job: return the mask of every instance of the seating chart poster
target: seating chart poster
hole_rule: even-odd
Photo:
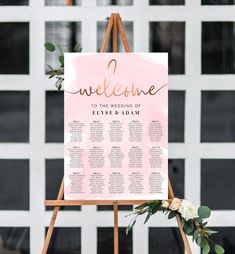
[[[167,53],[65,53],[64,114],[64,148],[65,200],[151,200],[168,198],[168,72]]]

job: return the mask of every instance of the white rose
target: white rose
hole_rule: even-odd
[[[183,200],[181,204],[181,206],[179,210],[179,214],[180,212],[182,216],[187,222],[189,219],[193,219],[196,215],[196,209],[191,202],[187,200]]]
[[[179,209],[181,206],[181,200],[177,198],[174,198],[171,203],[169,207],[170,209],[174,211]]]
[[[170,204],[169,203],[167,200],[163,200],[162,203],[162,207],[164,208],[168,208]]]

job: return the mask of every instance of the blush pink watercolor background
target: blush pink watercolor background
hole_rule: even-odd
[[[99,85],[103,85],[107,65],[112,58],[117,59],[117,67],[116,72],[112,80],[112,84],[119,84],[131,87],[132,82],[141,89],[146,89],[153,85],[161,86],[168,83],[167,53],[94,53],[90,54],[76,53],[65,53],[65,88],[64,115],[65,137],[64,151],[65,161],[65,200],[93,200],[97,199],[128,200],[135,200],[139,199],[143,200],[164,199],[168,199],[168,86],[166,86],[153,96],[148,95],[132,96],[125,97],[123,96],[116,97],[112,95],[109,99],[103,95],[99,96],[95,94],[90,96],[75,94],[70,94],[65,91],[76,91],[80,88],[87,88],[92,85],[94,88]],[[115,142],[107,142],[102,143],[102,148],[104,149],[105,165],[103,169],[91,169],[88,162],[89,150],[94,144],[89,141],[89,123],[94,120],[99,120],[103,122],[104,126],[104,139],[109,141],[108,130],[109,122],[113,120],[119,120],[124,123],[124,131],[123,142],[118,142],[125,157],[123,161],[123,168],[119,169],[110,169],[109,162],[107,156]],[[150,146],[157,144],[150,143],[148,135],[148,123],[153,120],[159,120],[163,126],[163,135],[161,143],[157,143],[164,151],[162,168],[157,170],[161,173],[164,180],[162,193],[157,195],[149,194],[148,185],[148,178],[151,172],[157,171],[148,167],[149,151]],[[70,169],[68,165],[69,159],[68,148],[74,145],[69,142],[68,125],[72,120],[79,120],[85,123],[84,134],[84,141],[78,145],[85,149],[83,156],[84,169]],[[139,120],[144,123],[143,136],[143,142],[138,144],[142,147],[143,153],[143,169],[138,169],[128,168],[128,151],[132,144],[128,140],[129,133],[128,124],[131,120]],[[140,116],[95,116],[91,114],[92,111],[91,104],[141,104],[140,112]],[[111,172],[121,172],[124,176],[125,188],[125,193],[121,195],[110,195],[108,192],[108,186],[109,176]],[[127,189],[128,183],[128,175],[134,171],[138,171],[145,176],[144,183],[144,192],[140,195],[130,194]],[[91,194],[89,190],[89,174],[96,171],[101,172],[105,177],[105,186],[104,193],[100,195]],[[69,175],[74,171],[82,172],[85,176],[84,193],[71,194],[69,186]],[[98,106],[96,110],[101,110]]]

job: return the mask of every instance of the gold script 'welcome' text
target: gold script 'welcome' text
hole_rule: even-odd
[[[77,94],[90,96],[94,94],[99,95],[103,95],[108,98],[112,96],[123,96],[127,97],[131,95],[131,96],[150,95],[152,96],[156,94],[163,88],[168,85],[166,84],[160,86],[152,85],[148,87],[150,88],[144,89],[140,89],[138,86],[137,88],[133,82],[130,87],[128,86],[124,86],[120,84],[115,84],[117,85],[112,86],[112,80],[115,74],[117,67],[117,60],[115,59],[111,59],[108,64],[105,72],[104,83],[95,87],[91,86],[87,88],[81,88],[78,90],[74,92],[70,91],[64,91],[73,94]]]

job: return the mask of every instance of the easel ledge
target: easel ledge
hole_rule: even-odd
[[[111,200],[47,200],[43,203],[48,207],[63,206],[75,206],[88,205],[86,206],[93,205],[97,205],[101,206],[112,205],[116,204],[117,205],[136,205],[146,203],[150,203],[160,201],[158,200],[115,200],[117,201]],[[169,203],[172,199],[168,199]]]

